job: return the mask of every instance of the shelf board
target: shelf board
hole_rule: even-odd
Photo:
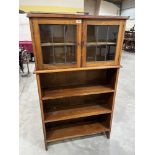
[[[88,67],[74,68],[60,69],[46,70],[37,70],[33,72],[36,74],[50,73],[63,72],[76,71],[89,70],[104,69],[118,68],[122,67],[119,65],[112,65],[108,66],[102,66],[92,67]]]
[[[102,45],[116,45],[116,43],[114,42],[87,42],[87,46]]]
[[[103,123],[97,122],[84,122],[82,123],[74,124],[63,126],[63,125],[60,127],[51,128],[47,129],[47,135],[46,133],[47,139],[46,137],[46,142],[50,142],[54,141],[63,140],[69,138],[74,138],[82,136],[90,135],[104,132],[109,131],[109,129],[104,126]]]
[[[82,117],[86,117],[95,115],[111,113],[111,110],[107,107],[108,106],[103,104],[103,105],[95,103],[91,103],[91,104],[79,106],[70,107],[70,108],[62,110],[45,113],[45,123],[58,121],[62,120],[73,119]]]
[[[113,90],[110,86],[94,85],[96,86],[84,86],[73,88],[69,88],[54,90],[43,90],[43,93],[42,100],[55,99],[67,97],[80,96],[95,94],[99,94],[104,93],[114,92],[114,88]]]
[[[66,46],[64,45],[68,46],[72,46],[77,44],[75,43],[41,43],[41,44],[42,47],[47,46]]]

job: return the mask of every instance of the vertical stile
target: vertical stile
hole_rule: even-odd
[[[74,46],[75,45],[71,46],[71,63],[73,63],[74,53]]]
[[[53,32],[53,26],[52,24],[51,29],[52,40],[53,46],[52,44],[53,56],[53,65],[55,62],[55,56],[54,49],[54,45]]]
[[[108,48],[108,54],[107,57],[109,61],[110,53],[110,49],[111,45],[109,45]]]
[[[64,62],[66,65],[66,43],[65,45],[66,41],[66,30],[67,28],[65,24],[64,27],[64,55],[65,57]]]
[[[107,32],[106,45],[106,49],[105,58],[105,62],[107,59],[108,47],[108,41],[109,37],[108,39],[109,31],[109,26],[107,26]]]
[[[96,43],[95,56],[95,62],[97,58],[97,50],[98,38],[98,26],[95,26],[95,31]]]

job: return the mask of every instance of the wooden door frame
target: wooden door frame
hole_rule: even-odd
[[[37,69],[41,70],[42,69],[50,69],[73,68],[80,67],[81,65],[81,24],[81,20],[67,19],[50,19],[52,18],[46,19],[37,18],[33,19],[30,19],[33,21],[31,21],[33,28],[33,40],[35,43],[35,50],[34,52],[36,56],[37,62]],[[76,39],[77,43],[76,48],[76,64],[47,64],[43,64],[42,57],[42,51],[40,43],[41,43],[40,38],[39,24],[70,24],[77,25],[76,30]]]
[[[83,33],[82,31],[82,67],[91,67],[100,66],[105,65],[103,66],[115,65],[119,65],[120,63],[120,58],[123,40],[124,33],[125,21],[123,20],[103,20],[105,21],[97,20],[83,20],[82,29]],[[86,57],[87,45],[86,47],[87,43],[87,25],[119,25],[118,37],[117,39],[116,48],[115,59],[111,61],[111,60],[109,61],[107,61],[103,62],[105,61],[91,62],[86,62]]]

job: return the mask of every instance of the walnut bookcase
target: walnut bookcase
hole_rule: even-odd
[[[40,104],[45,145],[46,150],[48,143],[76,137],[101,133],[105,133],[108,139],[110,137],[115,97],[120,64],[121,51],[124,33],[125,24],[127,17],[111,16],[94,16],[70,14],[33,13],[29,13],[28,16],[30,20],[31,34],[32,35],[33,47],[35,57],[36,75]]]

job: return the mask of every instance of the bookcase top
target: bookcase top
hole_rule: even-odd
[[[29,12],[28,14],[27,12],[27,17],[32,18],[69,18],[74,19],[72,18],[77,19],[99,19],[114,20],[126,20],[130,17],[126,16],[102,16],[98,15],[100,16],[90,15],[78,14],[74,14],[58,13],[47,13],[33,12]]]

